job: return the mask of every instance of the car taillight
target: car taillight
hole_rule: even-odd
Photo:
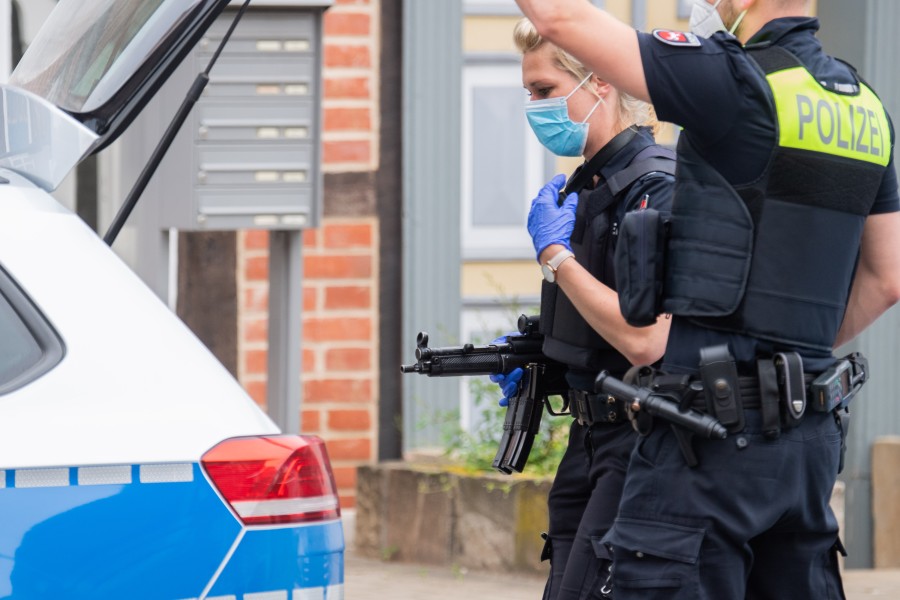
[[[323,440],[313,436],[286,436],[277,436],[237,438],[225,440],[204,454],[202,464],[212,481],[240,518],[247,525],[278,524],[330,520],[340,517],[339,503],[330,464]]]

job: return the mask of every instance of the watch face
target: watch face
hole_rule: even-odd
[[[555,282],[556,276],[555,271],[547,264],[542,264],[541,267],[544,279],[548,282],[553,283]]]

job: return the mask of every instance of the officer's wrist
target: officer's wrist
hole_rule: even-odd
[[[553,257],[560,252],[567,249],[564,245],[560,244],[552,244],[543,249],[539,258],[539,264],[544,264]]]

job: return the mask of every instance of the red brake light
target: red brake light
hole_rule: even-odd
[[[323,441],[315,436],[285,436],[235,438],[223,441],[203,455],[202,464],[212,481],[240,518],[246,525],[278,524],[330,520],[340,517],[339,503],[330,463]]]

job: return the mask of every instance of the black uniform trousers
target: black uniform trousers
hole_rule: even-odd
[[[722,440],[694,439],[694,446],[700,466],[688,468],[670,426],[658,420],[650,436],[639,438],[632,455],[617,521],[604,540],[610,544],[614,554],[613,587],[615,600],[713,600],[844,599],[837,563],[838,525],[828,502],[837,476],[840,453],[840,429],[832,414],[808,411],[798,427],[783,431],[779,439],[771,440],[762,435],[759,410],[746,410],[747,428]]]
[[[599,423],[588,427],[573,421],[570,431],[568,447],[559,465],[548,497],[549,525],[550,572],[543,596],[544,600],[575,600],[601,598],[600,589],[606,583],[609,553],[600,541],[612,524],[617,512],[628,461],[636,439],[636,433],[627,421],[614,424]]]

